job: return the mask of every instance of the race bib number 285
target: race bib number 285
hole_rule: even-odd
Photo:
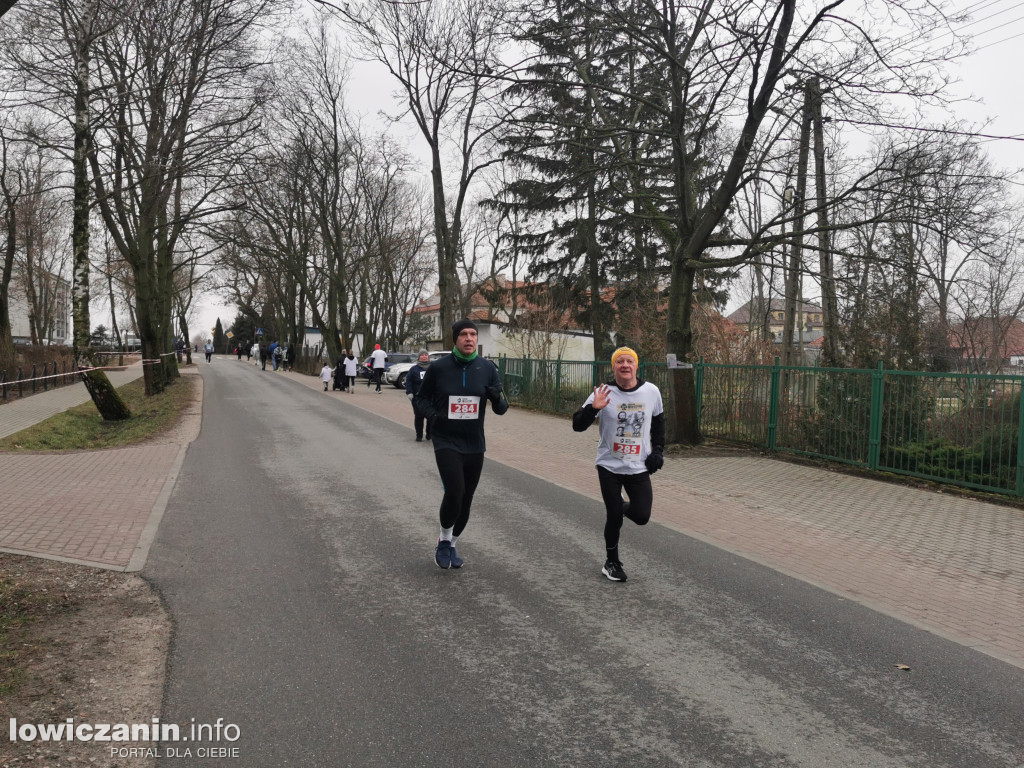
[[[449,399],[449,409],[448,418],[451,420],[458,420],[475,419],[479,418],[480,398],[475,396],[451,396]]]

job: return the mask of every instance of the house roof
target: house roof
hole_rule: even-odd
[[[972,319],[955,325],[950,328],[951,346],[960,350],[964,357],[978,359],[1006,358],[1020,356],[1024,356],[1024,322],[1016,318],[1001,318],[985,317]],[[999,349],[993,349],[994,339],[998,339]]]
[[[751,323],[751,305],[757,306],[757,302],[749,301],[726,317],[733,322],[741,325],[745,325]],[[756,314],[762,314],[765,312],[784,312],[786,309],[786,301],[782,298],[775,298],[770,301],[765,309]],[[804,302],[798,306],[798,312],[809,313],[822,313],[823,309],[814,303]]]

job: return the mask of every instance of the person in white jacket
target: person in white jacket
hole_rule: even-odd
[[[328,362],[325,362],[320,373],[320,380],[322,381],[325,393],[329,390],[329,386],[333,376],[333,369]]]

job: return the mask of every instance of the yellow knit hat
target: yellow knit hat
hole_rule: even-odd
[[[620,355],[626,355],[632,358],[637,366],[639,366],[639,359],[637,353],[632,349],[628,347],[620,347],[614,351],[611,357],[611,362],[613,366]]]

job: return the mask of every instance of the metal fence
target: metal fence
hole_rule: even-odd
[[[850,369],[708,364],[695,364],[700,427],[705,436],[981,490],[1024,497],[1024,402],[1021,376],[914,372],[877,369]],[[611,379],[610,363],[499,358],[497,362],[510,402],[558,413],[572,413],[585,401],[597,383]],[[667,385],[668,372],[664,363],[641,363],[640,376],[660,387],[668,410],[671,406]]]
[[[67,361],[55,361],[51,363],[47,362],[40,366],[33,364],[29,370],[19,366],[14,370],[0,370],[0,401],[5,401],[15,397],[23,397],[63,385],[74,383],[78,380],[75,366]]]

